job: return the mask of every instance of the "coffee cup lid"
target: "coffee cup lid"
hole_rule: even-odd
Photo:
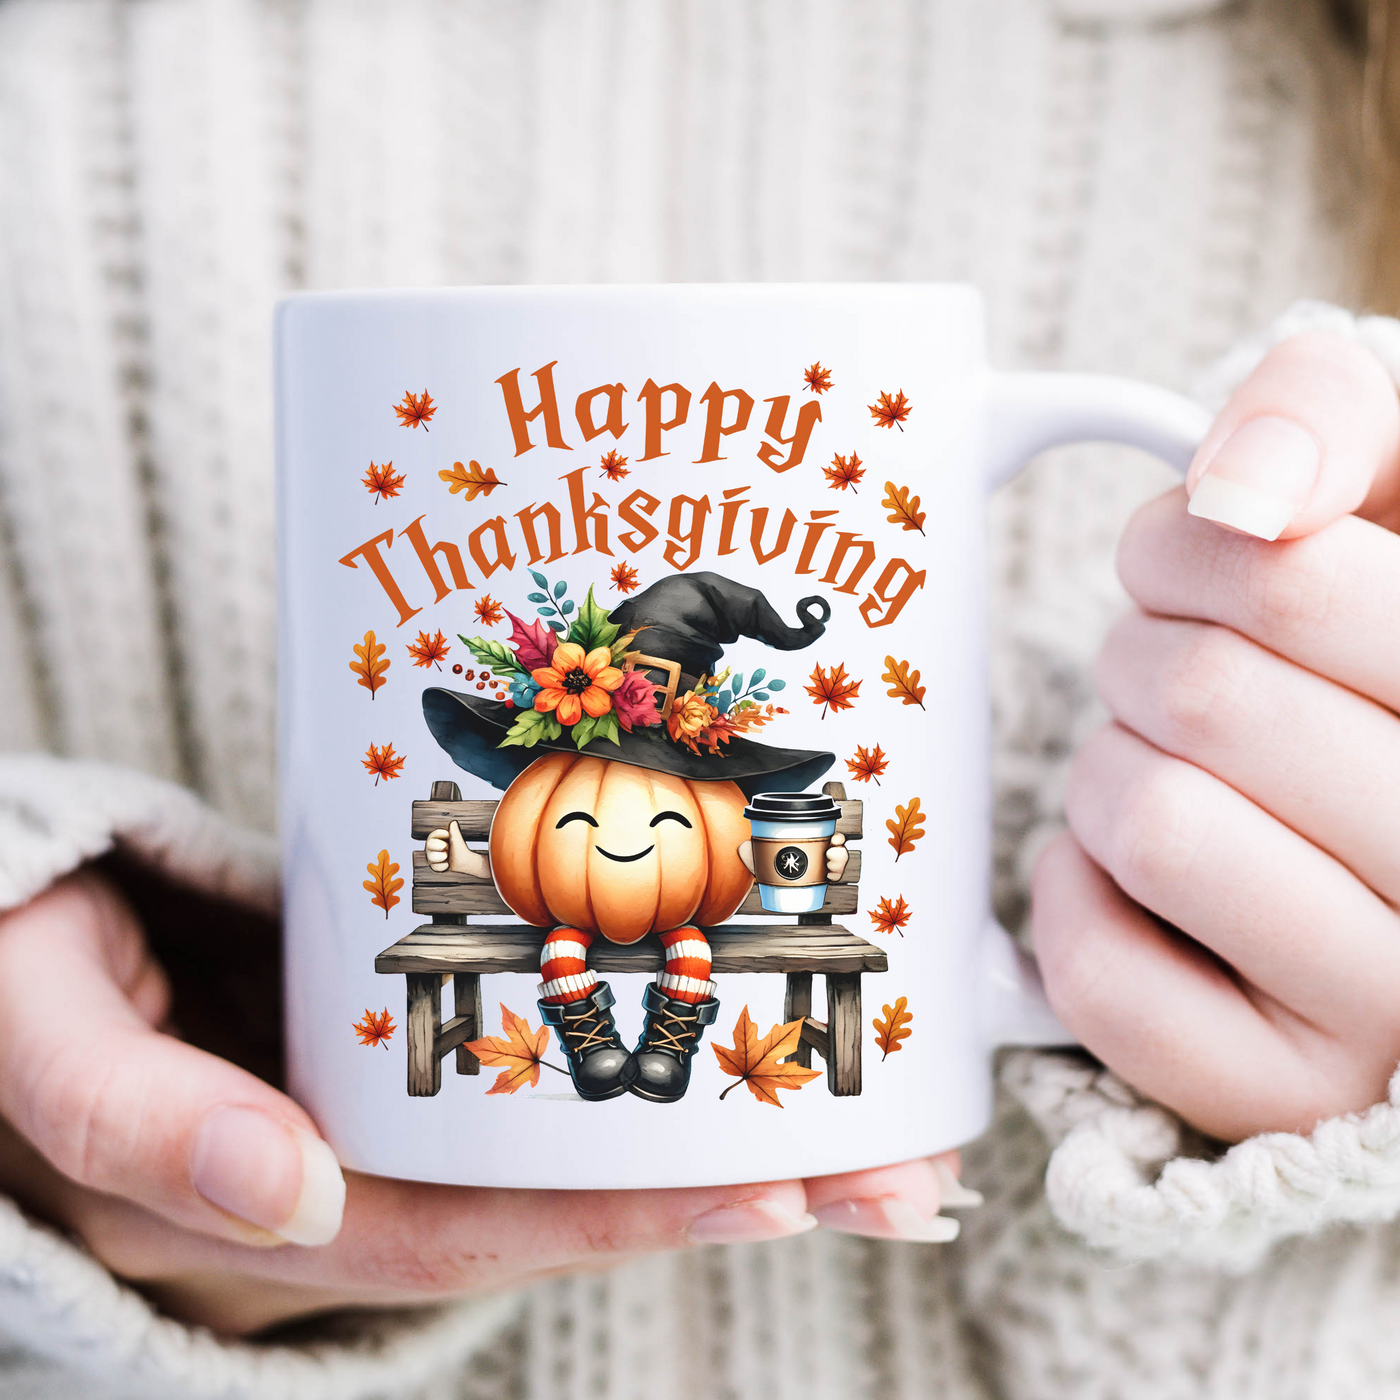
[[[841,806],[826,794],[809,794],[781,792],[755,794],[743,812],[746,819],[776,822],[803,822],[840,817]]]

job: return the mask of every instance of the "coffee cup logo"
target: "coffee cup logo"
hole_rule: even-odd
[[[800,880],[807,870],[809,865],[807,854],[800,848],[795,846],[785,846],[778,853],[775,862],[776,871],[781,878],[794,882]]]

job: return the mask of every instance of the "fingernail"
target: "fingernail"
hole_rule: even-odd
[[[811,1214],[796,1215],[770,1199],[741,1202],[712,1209],[691,1222],[686,1233],[693,1242],[701,1244],[733,1244],[765,1241],[804,1233],[816,1227],[819,1221]]]
[[[820,1208],[814,1213],[820,1225],[829,1230],[875,1238],[923,1242],[947,1242],[957,1237],[960,1229],[959,1221],[938,1215],[925,1220],[910,1202],[899,1198],[859,1198],[839,1201]]]
[[[1306,500],[1316,480],[1322,455],[1316,438],[1297,422],[1276,416],[1260,416],[1241,425],[1224,442],[1207,465],[1189,500],[1188,513],[1267,540],[1276,540]]]
[[[197,1192],[217,1208],[269,1231],[290,1243],[312,1246],[328,1243],[339,1232],[345,1200],[345,1181],[331,1148],[315,1135],[279,1121],[257,1109],[225,1105],[211,1111],[200,1126],[190,1158],[191,1179]]]
[[[984,1205],[984,1198],[981,1193],[962,1184],[947,1163],[936,1159],[933,1164],[939,1185],[940,1207],[972,1207]]]

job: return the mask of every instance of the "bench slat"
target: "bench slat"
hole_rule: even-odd
[[[888,965],[885,951],[840,926],[727,925],[708,931],[714,973],[799,972],[841,973],[884,972]],[[424,925],[377,956],[374,967],[378,973],[538,973],[543,931],[530,925],[506,925],[451,929],[442,925]],[[645,972],[661,970],[665,961],[658,941],[651,936],[634,945],[618,945],[599,939],[590,950],[589,966],[599,972]]]

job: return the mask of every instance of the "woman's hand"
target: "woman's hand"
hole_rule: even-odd
[[[553,1192],[436,1186],[342,1173],[308,1115],[267,1081],[171,1034],[171,1013],[207,1031],[248,976],[250,940],[233,938],[228,970],[178,999],[131,907],[106,880],[88,872],[66,880],[25,908],[0,917],[0,1188],[75,1235],[113,1272],[138,1284],[171,1313],[225,1332],[250,1333],[294,1317],[350,1305],[402,1305],[512,1288],[552,1274],[609,1267],[639,1253],[705,1243],[774,1239],[822,1225],[863,1234],[931,1240],[952,1238],[957,1222],[937,1216],[938,1206],[975,1203],[956,1183],[957,1155],[820,1179],[686,1190]],[[243,1028],[259,1015],[274,1026],[279,997],[275,972],[244,987]],[[164,943],[174,968],[208,963],[214,952],[182,960],[177,943],[209,942],[206,920],[187,919]],[[220,1046],[234,1054],[242,1039],[236,1025]]]
[[[1043,853],[1034,881],[1034,941],[1052,1003],[1066,1027],[1121,1077],[1210,1134],[1231,1141],[1265,1130],[1310,1131],[1320,1119],[1381,1101],[1400,1056],[1400,545],[1400,416],[1394,384],[1367,350],[1333,333],[1314,333],[1279,345],[1231,401],[1198,453],[1185,485],[1139,510],[1120,543],[1118,573],[1138,607],[1113,629],[1098,663],[1098,689],[1114,718],[1076,757],[1066,801],[1070,830]],[[1195,517],[1199,513],[1280,541],[1273,544]]]

